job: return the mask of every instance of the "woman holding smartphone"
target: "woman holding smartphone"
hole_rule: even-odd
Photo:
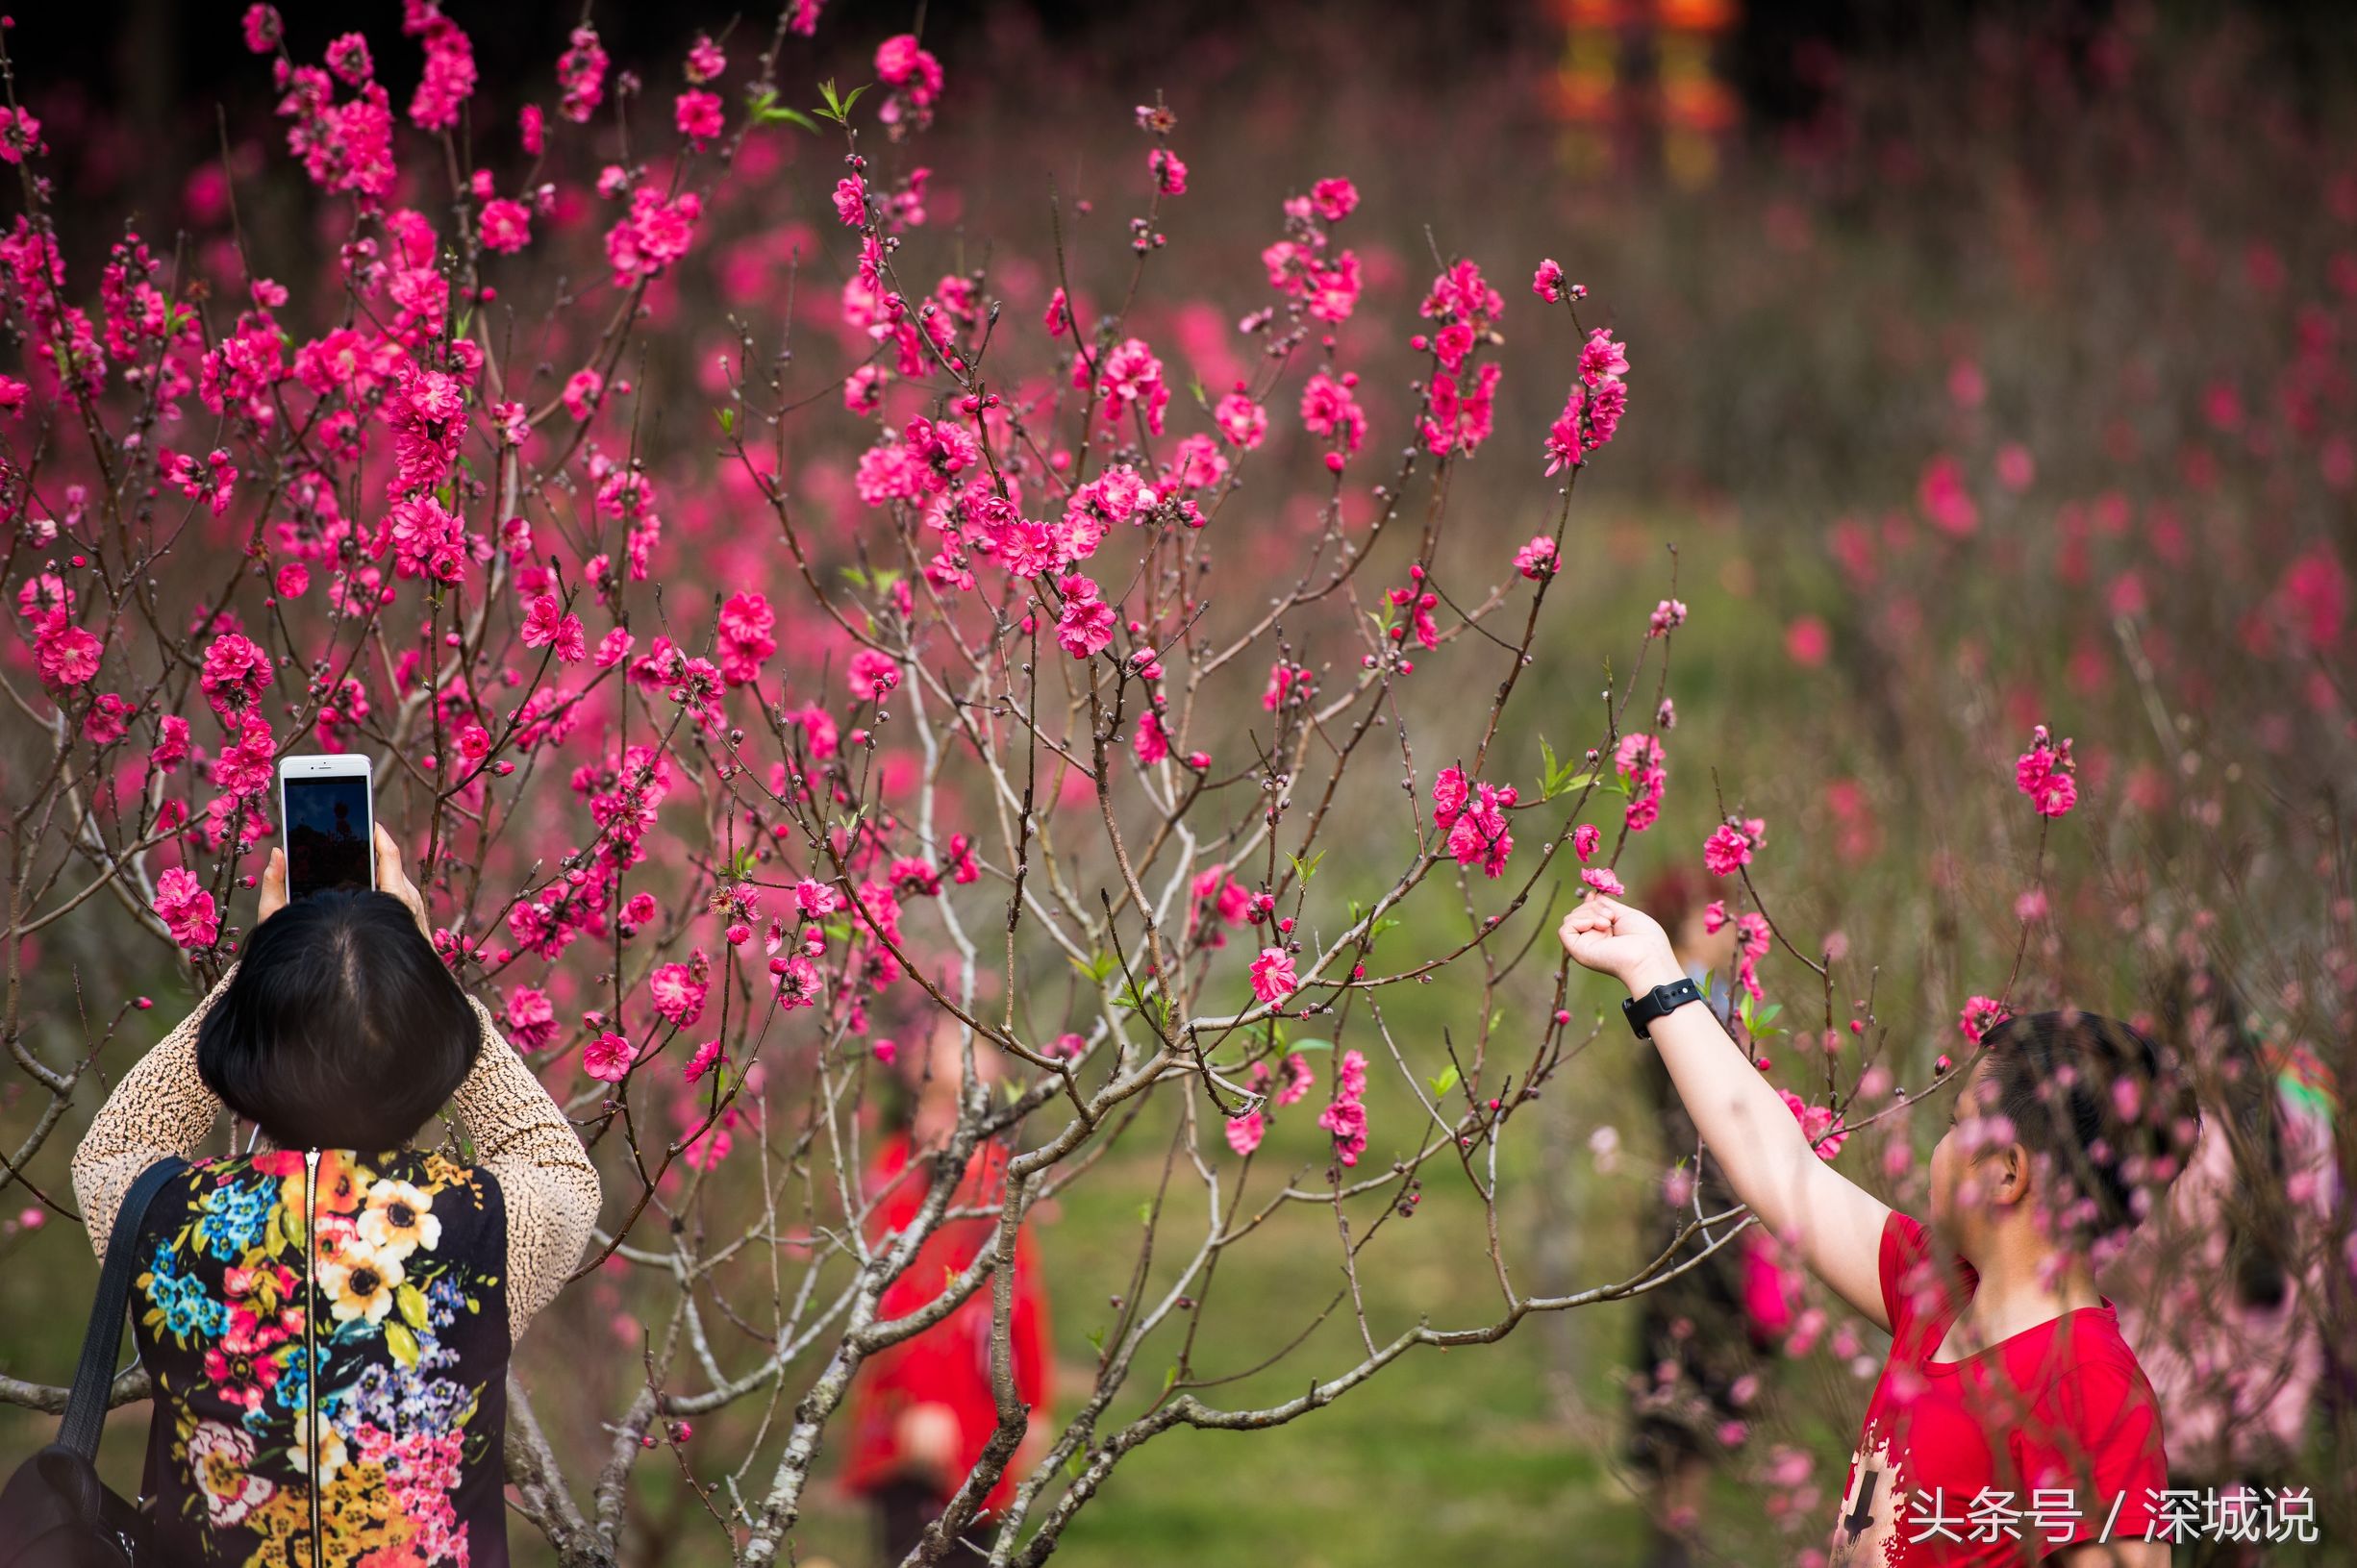
[[[507,1365],[514,1339],[578,1263],[600,1207],[599,1180],[570,1122],[431,947],[421,900],[389,834],[369,823],[374,886],[331,885],[289,903],[286,851],[274,850],[262,884],[258,923],[238,961],[188,1017],[119,1082],[72,1160],[72,1179],[94,1247],[104,1256],[118,1206],[142,1170],[168,1155],[192,1159],[150,1202],[140,1223],[131,1305],[134,1339],[157,1391],[140,1493],[162,1561],[200,1568],[307,1562],[316,1568],[506,1563],[502,1466]],[[473,1146],[466,1165],[409,1142],[447,1102]],[[249,1153],[193,1158],[225,1107],[259,1130]]]

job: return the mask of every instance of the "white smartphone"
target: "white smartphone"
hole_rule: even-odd
[[[279,804],[290,903],[328,888],[375,888],[372,768],[365,754],[286,755],[278,764]]]

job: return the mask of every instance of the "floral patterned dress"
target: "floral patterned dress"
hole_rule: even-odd
[[[158,1390],[143,1483],[164,1562],[262,1568],[505,1568],[501,1453],[510,1338],[504,1200],[495,1177],[431,1152],[402,1151],[318,1153],[286,1150],[198,1161],[156,1196],[141,1224],[132,1306],[135,1340]]]

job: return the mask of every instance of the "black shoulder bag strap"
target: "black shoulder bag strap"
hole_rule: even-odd
[[[159,1189],[187,1168],[187,1161],[167,1155],[143,1170],[124,1198],[114,1219],[79,1362],[56,1444],[93,1460],[106,1413],[131,1283],[138,1267],[137,1243],[144,1212]]]

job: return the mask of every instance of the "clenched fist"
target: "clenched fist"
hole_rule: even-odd
[[[1661,925],[1643,911],[1600,894],[1592,894],[1566,916],[1559,929],[1559,938],[1568,956],[1583,967],[1619,979],[1635,994],[1682,978],[1684,972]]]

